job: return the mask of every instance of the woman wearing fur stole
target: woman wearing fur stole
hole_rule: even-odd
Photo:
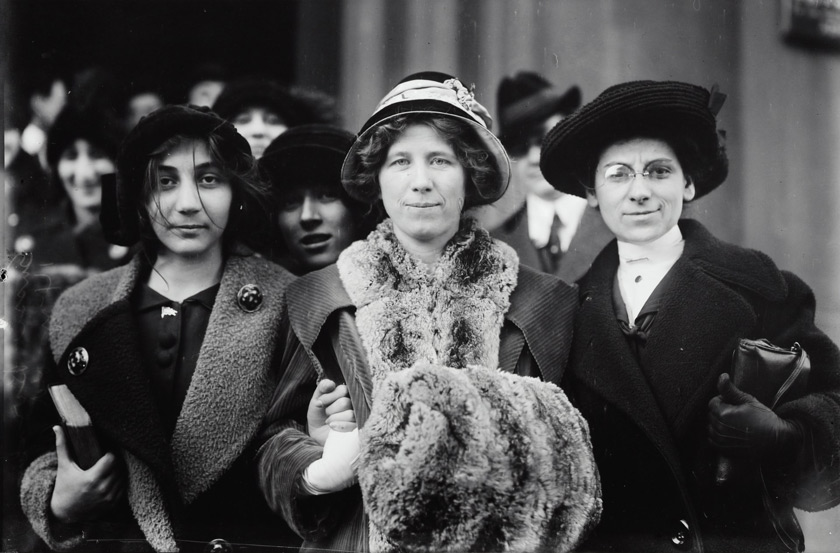
[[[458,80],[442,73],[420,73],[405,78],[386,96],[360,132],[342,167],[342,183],[351,196],[371,204],[380,202],[388,216],[368,237],[343,251],[336,264],[299,278],[287,289],[288,319],[283,375],[270,408],[258,460],[260,484],[268,503],[304,540],[304,548],[343,551],[567,551],[576,546],[600,514],[600,490],[586,423],[554,383],[559,382],[566,366],[577,299],[574,287],[520,265],[513,249],[490,238],[464,211],[498,200],[506,188],[510,172],[508,156],[488,127],[487,112]]]

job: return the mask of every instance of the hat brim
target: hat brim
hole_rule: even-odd
[[[581,105],[581,92],[579,87],[574,85],[562,94],[552,87],[548,87],[516,102],[509,106],[500,113],[499,123],[503,134],[507,134],[513,129],[541,122],[553,115],[558,114],[564,115],[572,112]]]
[[[479,138],[495,160],[500,174],[499,185],[495,190],[480,191],[483,204],[491,203],[501,198],[508,186],[511,170],[509,158],[503,145],[493,133],[473,119],[462,115],[463,111],[443,101],[431,100],[416,100],[409,102],[392,104],[375,113],[365,124],[345,157],[341,170],[341,182],[348,194],[355,199],[366,202],[370,201],[369,195],[357,189],[353,184],[353,177],[358,171],[358,151],[366,141],[375,128],[394,118],[410,114],[425,114],[451,117],[468,124],[476,131]]]
[[[623,89],[617,84],[615,94],[609,90],[556,125],[545,138],[542,148],[540,166],[544,176],[554,187],[562,192],[582,197],[586,197],[586,191],[580,180],[589,163],[609,145],[630,136],[656,136],[663,133],[687,135],[697,143],[703,156],[711,163],[716,163],[719,145],[715,118],[708,108],[708,91],[695,85],[673,82],[631,82]],[[696,199],[706,194],[719,185],[720,181],[696,183]]]

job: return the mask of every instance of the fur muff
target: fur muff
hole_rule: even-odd
[[[381,384],[369,418],[361,434],[362,446],[358,475],[373,530],[385,540],[371,540],[371,550],[386,549],[391,545],[410,551],[571,551],[598,521],[601,510],[599,475],[594,461],[587,424],[557,386],[535,379],[475,366],[459,369],[421,363],[411,368],[390,374]]]

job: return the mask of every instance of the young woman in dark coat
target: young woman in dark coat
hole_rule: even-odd
[[[840,351],[814,324],[815,299],[809,287],[795,275],[780,270],[765,254],[722,242],[695,220],[680,220],[683,203],[707,194],[725,180],[728,163],[714,118],[723,96],[686,83],[641,81],[615,85],[550,131],[543,146],[541,167],[547,179],[560,190],[588,198],[617,238],[604,249],[580,284],[580,305],[565,386],[590,423],[596,458],[602,476],[604,511],[601,523],[583,549],[591,551],[636,551],[757,552],[802,550],[804,540],[791,507],[820,511],[840,501]],[[734,350],[740,338],[765,339],[784,349],[799,344],[810,355],[811,371],[807,392],[771,410],[732,383],[728,374]],[[715,484],[721,455],[732,459],[733,477]]]
[[[87,412],[106,453],[87,471],[77,465],[63,428],[56,425],[24,476],[21,491],[22,507],[35,530],[53,550],[154,551],[216,550],[222,540],[233,543],[289,545],[297,541],[266,507],[257,490],[251,460],[254,453],[252,443],[278,377],[276,356],[284,290],[293,277],[284,269],[252,253],[247,245],[262,218],[268,191],[258,178],[248,144],[231,125],[204,108],[169,105],[143,118],[126,139],[117,160],[119,178],[108,230],[112,239],[127,245],[140,240],[141,250],[128,265],[88,278],[59,297],[50,323],[51,354],[46,372],[51,383],[64,383]]]

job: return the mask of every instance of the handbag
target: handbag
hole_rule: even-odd
[[[753,396],[763,404],[771,409],[775,409],[780,404],[803,396],[806,392],[810,370],[810,358],[798,342],[789,349],[777,347],[765,339],[751,340],[742,338],[733,352],[730,376],[734,384],[741,390]],[[763,505],[777,534],[789,551],[804,551],[804,544],[801,528],[790,507],[776,505],[767,487],[761,466],[759,472]],[[724,485],[730,479],[732,472],[732,462],[727,458],[722,456],[718,461],[716,480],[717,485]]]

